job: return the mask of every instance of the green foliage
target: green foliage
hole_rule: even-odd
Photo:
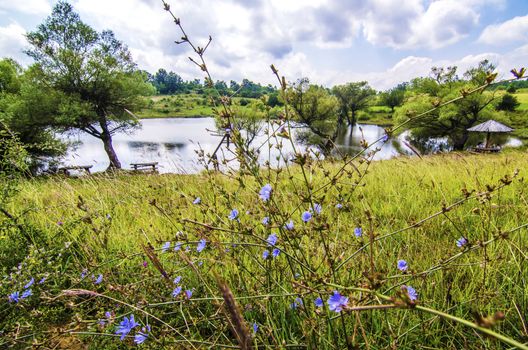
[[[364,109],[369,105],[372,98],[376,95],[376,91],[369,86],[367,82],[363,81],[361,82],[353,82],[342,85],[335,86],[332,88],[332,92],[336,97],[339,104],[339,115],[340,121],[347,121],[349,125],[355,125],[357,117],[357,112]]]
[[[381,105],[388,106],[391,110],[392,113],[394,113],[394,108],[402,105],[404,101],[405,95],[406,85],[402,84],[401,85],[382,93],[380,97],[380,101]]]
[[[31,46],[27,53],[36,60],[36,65],[33,69],[36,77],[35,82],[41,82],[40,87],[49,86],[63,96],[55,116],[54,125],[63,129],[75,129],[83,131],[102,140],[110,160],[110,167],[120,168],[120,163],[112,146],[112,134],[137,126],[137,122],[126,110],[139,110],[143,105],[144,100],[140,97],[153,91],[152,86],[146,82],[146,74],[137,70],[126,46],[115,38],[111,31],[96,32],[81,20],[70,4],[60,1],[53,9],[51,16],[33,32],[26,35]],[[98,124],[99,130],[93,126]]]
[[[496,107],[497,110],[508,111],[515,111],[515,110],[520,104],[516,97],[508,93],[505,93],[501,98],[497,104]]]

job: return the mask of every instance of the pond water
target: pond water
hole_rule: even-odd
[[[159,162],[160,172],[165,173],[195,173],[203,168],[199,163],[196,151],[200,148],[209,153],[213,152],[220,141],[220,137],[213,134],[216,129],[214,118],[165,118],[141,120],[141,127],[129,133],[116,134],[113,139],[114,147],[124,169],[130,169],[130,163],[153,162]],[[104,171],[108,166],[109,162],[101,141],[85,133],[81,133],[74,135],[62,135],[63,138],[76,144],[62,160],[62,164],[71,165],[93,165],[92,171]],[[360,142],[362,138],[371,143],[384,135],[384,128],[374,125],[358,124],[353,127],[344,128],[340,131],[337,141],[337,152],[351,154],[355,154],[361,150]],[[403,133],[393,140],[389,140],[375,156],[375,159],[388,159],[403,154],[412,154],[404,142],[409,133]],[[262,147],[261,162],[269,159],[273,165],[277,165],[276,157],[279,152],[273,148],[268,152],[268,147]],[[252,146],[258,147],[268,140],[263,125],[262,132],[253,141]],[[293,154],[293,148],[288,140],[283,139],[283,153]],[[222,152],[228,159],[232,156],[226,148],[222,145]],[[521,142],[511,138],[505,142],[513,142],[513,146]],[[297,148],[304,149],[306,148],[294,140]],[[439,144],[447,141],[435,140]]]

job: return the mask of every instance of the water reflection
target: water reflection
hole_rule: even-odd
[[[140,128],[129,134],[116,134],[113,141],[116,152],[124,168],[129,168],[130,163],[158,161],[160,165],[160,172],[187,173],[194,173],[204,168],[198,162],[196,150],[200,148],[207,153],[212,153],[220,141],[220,137],[215,136],[213,132],[216,128],[214,118],[175,118],[171,119],[152,119],[142,120]],[[73,136],[62,136],[67,140],[75,142],[77,146],[69,151],[62,163],[70,165],[93,164],[92,171],[102,171],[106,169],[109,163],[101,141],[84,133]],[[385,132],[383,128],[375,125],[358,124],[354,128],[346,127],[340,130],[336,142],[336,154],[345,154],[354,155],[361,150],[360,141],[364,138],[367,143],[371,143],[383,136]],[[409,132],[405,132],[386,143],[376,155],[374,159],[388,159],[403,154],[412,155],[412,151],[404,144],[409,141]],[[427,153],[451,150],[446,138],[426,141],[420,145],[413,144],[420,152]],[[276,167],[277,163],[278,150],[274,147],[262,147],[260,162],[270,161]],[[501,135],[494,142],[516,147],[522,143],[518,140]],[[268,137],[262,133],[253,142],[252,146],[258,147],[266,143]],[[283,142],[283,153],[293,154],[293,149],[290,142]],[[234,157],[223,145],[222,152],[228,158]],[[299,149],[306,148],[296,141],[294,131],[294,142]],[[479,135],[472,135],[475,139],[475,146],[479,141]]]

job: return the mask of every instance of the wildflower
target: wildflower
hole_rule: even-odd
[[[342,312],[343,308],[347,306],[348,302],[348,298],[344,296],[341,295],[338,291],[334,291],[334,294],[328,299],[328,303],[330,311],[334,311],[337,313]]]
[[[398,269],[402,271],[406,271],[408,269],[408,265],[406,261],[404,260],[398,260],[397,265]]]
[[[31,296],[32,294],[32,290],[30,289],[26,289],[22,294],[20,297],[20,299],[25,299]]]
[[[185,291],[187,299],[190,299],[191,298],[193,293],[192,290],[187,290]]]
[[[85,278],[87,274],[87,270],[85,268],[81,273],[81,274],[80,276],[81,280]]]
[[[354,230],[354,235],[357,237],[361,237],[362,235],[362,228],[358,227],[357,226]]]
[[[20,299],[20,293],[17,291],[16,291],[12,293],[8,296],[9,302],[11,302],[18,303]]]
[[[312,214],[308,211],[306,211],[302,214],[301,218],[303,222],[307,223],[312,218]]]
[[[275,246],[277,242],[278,238],[276,234],[270,234],[267,239],[267,242],[269,246]]]
[[[268,225],[269,223],[269,219],[270,221],[269,217],[264,217],[262,220],[262,224],[264,225]]]
[[[177,276],[174,280],[174,282],[173,280],[174,284],[179,284],[181,280],[181,276]]]
[[[418,294],[414,288],[410,286],[406,286],[408,296],[411,301],[415,301],[418,297]]]
[[[291,231],[294,229],[294,224],[293,220],[291,220],[287,223],[286,223],[284,227],[288,230]]]
[[[111,218],[112,218],[110,214],[106,214],[106,218],[107,220],[111,220]]]
[[[262,255],[262,256],[263,259],[267,259],[269,256],[269,251],[267,250],[265,250]]]
[[[196,198],[193,202],[193,204],[197,205],[201,203],[201,199],[200,197],[196,197]]]
[[[314,206],[314,212],[319,215],[320,214],[321,214],[322,209],[322,205],[317,203],[315,203]]]
[[[323,300],[321,299],[323,298],[318,297],[314,302],[317,308],[318,307],[322,307],[324,304]]]
[[[101,283],[103,279],[103,275],[101,274],[99,274],[97,278],[94,282],[95,285],[96,283],[96,285]]]
[[[239,213],[237,209],[232,209],[228,217],[230,221],[231,220],[234,220],[238,218]]]
[[[270,184],[267,184],[263,186],[259,193],[259,197],[265,202],[267,202],[270,198],[272,190],[272,188]]]
[[[112,317],[112,313],[110,311],[106,311],[105,313],[105,317],[108,319],[111,319]]]
[[[467,244],[468,242],[468,240],[464,237],[460,237],[456,242],[457,247],[461,248]]]
[[[34,284],[34,278],[30,278],[32,279],[24,286],[24,289],[28,289],[30,287]]]
[[[253,332],[256,333],[257,333],[257,332],[259,328],[257,323],[255,321],[253,324]]]
[[[381,141],[384,143],[388,141],[389,137],[386,133],[382,138]]]
[[[173,291],[172,293],[172,297],[176,298],[181,292],[182,291],[182,287],[181,286],[177,286]]]
[[[129,334],[132,329],[138,326],[139,326],[139,324],[135,322],[133,313],[132,315],[131,313],[130,318],[124,317],[124,318],[118,326],[116,331],[115,334],[121,335],[120,340],[122,340]]]
[[[206,245],[206,241],[205,239],[201,239],[198,244],[196,249],[199,253],[205,249]]]
[[[142,330],[137,333],[134,337],[134,343],[137,345],[139,345],[143,343],[147,340],[148,336],[148,332],[150,331],[150,326],[147,326],[147,328],[143,327]]]
[[[276,248],[274,250],[273,248],[272,255],[274,258],[278,257],[280,253],[280,249]]]
[[[181,249],[182,243],[180,242],[178,242],[175,244],[174,251],[177,251]]]
[[[147,261],[143,261],[143,266],[146,268],[148,266],[148,262]]]
[[[203,265],[203,261],[198,261],[197,265],[200,267]]]
[[[57,224],[58,226],[62,226],[63,224],[63,222],[62,221],[58,221]]]
[[[336,209],[342,209],[343,207],[344,206],[340,203],[336,204],[335,208],[336,206]]]
[[[42,284],[46,281],[47,277],[43,277],[38,283],[38,284]]]
[[[172,243],[168,241],[164,243],[161,250],[163,253],[167,252],[170,248],[171,244]]]

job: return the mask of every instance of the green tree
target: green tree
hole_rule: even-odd
[[[508,111],[515,111],[515,110],[520,104],[517,98],[514,96],[508,93],[507,93],[502,96],[496,107],[497,110]]]
[[[490,119],[493,115],[492,102],[496,100],[495,92],[483,91],[478,93],[471,94],[451,104],[410,122],[409,127],[414,137],[418,139],[426,139],[432,137],[448,137],[454,149],[463,150],[469,137],[468,129],[477,123]],[[395,114],[399,122],[403,121],[422,112],[429,110],[440,103],[460,96],[462,91],[468,91],[482,85],[491,75],[495,67],[485,60],[476,67],[470,69],[464,73],[464,79],[422,78],[413,80],[408,90],[405,104]],[[449,67],[449,73],[456,71],[456,67]],[[449,74],[452,78],[454,74]]]
[[[303,142],[317,146],[325,156],[330,155],[334,147],[334,143],[338,135],[338,127],[341,122],[339,112],[339,105],[336,97],[331,95],[328,90],[320,86],[310,84],[308,78],[304,78],[291,86],[287,91],[287,98],[290,105],[293,109],[295,113],[296,120],[310,131],[302,132],[298,135]]]
[[[376,91],[370,87],[366,81],[360,82],[353,82],[343,85],[336,86],[332,89],[332,93],[336,96],[339,103],[339,112],[341,121],[347,121],[348,125],[354,125],[357,120],[357,112],[364,109],[369,105],[371,98],[376,95]]]
[[[101,140],[110,161],[109,168],[121,168],[121,164],[113,147],[112,138],[114,134],[137,126],[138,122],[126,110],[135,110],[141,107],[145,101],[140,96],[152,93],[154,88],[146,82],[147,76],[137,69],[126,46],[115,38],[111,31],[97,32],[82,21],[79,16],[67,2],[61,1],[54,6],[52,13],[36,31],[26,35],[31,47],[27,52],[36,62],[34,69],[41,86],[49,86],[63,95],[53,124],[64,129],[76,129],[87,133]]]
[[[381,94],[381,105],[387,106],[391,108],[391,112],[394,113],[394,108],[400,106],[403,104],[405,96],[406,85],[400,83],[400,85]]]

